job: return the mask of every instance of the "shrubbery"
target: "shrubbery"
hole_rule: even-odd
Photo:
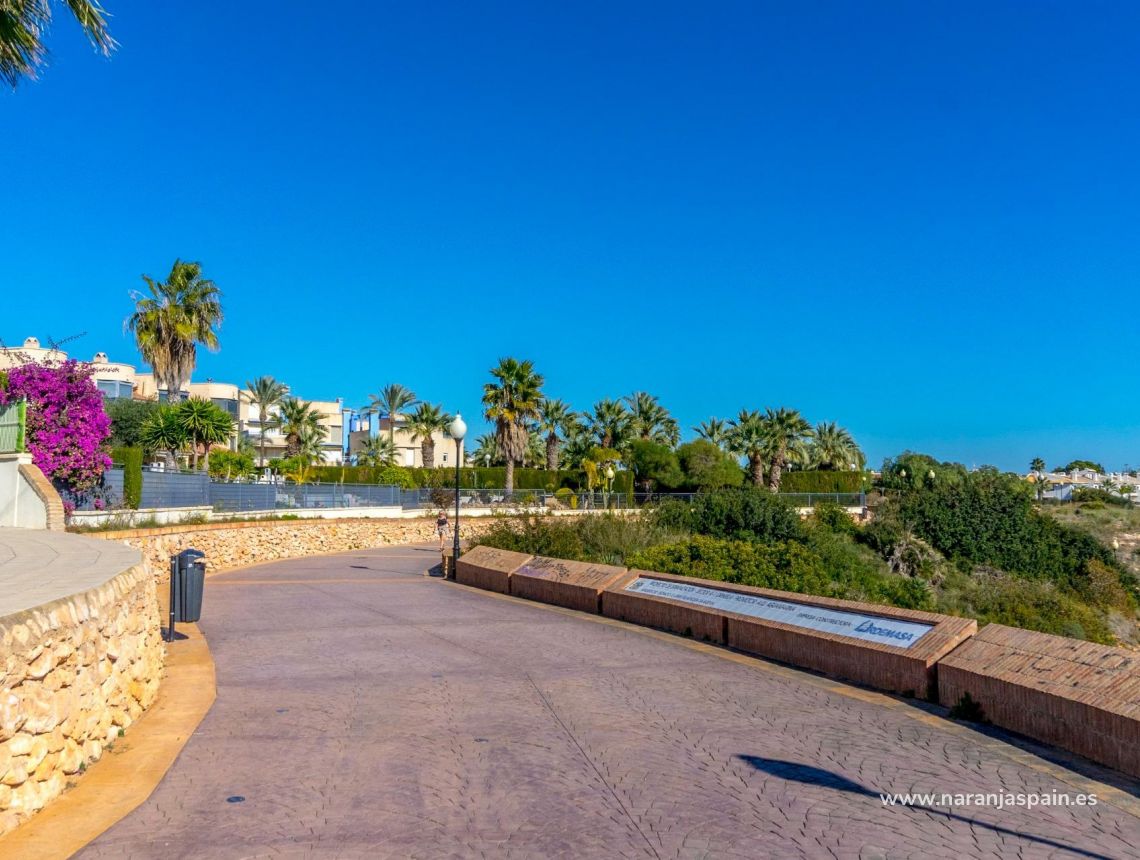
[[[141,448],[135,447],[119,447],[112,449],[111,456],[113,463],[123,467],[123,506],[130,509],[138,509],[141,500],[143,452]]]
[[[757,488],[740,489],[697,495],[692,502],[690,527],[694,533],[737,540],[780,541],[802,538],[803,530],[799,515],[790,505],[766,490]]]
[[[478,539],[479,544],[536,555],[611,564],[628,564],[631,555],[650,546],[676,540],[679,535],[660,526],[646,518],[601,514],[570,518],[552,517],[500,520]]]
[[[860,493],[866,488],[866,473],[854,471],[792,471],[783,473],[780,485],[780,493]]]

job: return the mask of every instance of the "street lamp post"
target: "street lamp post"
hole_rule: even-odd
[[[467,427],[460,414],[456,414],[448,429],[449,433],[455,441],[456,456],[455,461],[455,521],[453,531],[453,561],[449,572],[451,580],[456,578],[456,569],[460,552],[459,524],[460,518],[460,449]]]
[[[605,506],[608,511],[609,507],[609,499],[612,488],[612,483],[615,473],[612,464],[608,464],[605,473],[607,479],[606,486]]]

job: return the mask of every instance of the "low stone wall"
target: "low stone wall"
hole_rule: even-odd
[[[942,704],[953,708],[967,695],[981,707],[985,718],[993,724],[1071,751],[1140,778],[1140,656],[1136,652],[1000,625],[992,624],[939,663],[939,696]]]
[[[142,565],[133,566],[96,588],[0,618],[0,756],[0,834],[10,830],[63,791],[68,782],[103,752],[155,700],[164,661],[154,579]]]
[[[191,546],[205,553],[208,572],[215,572],[264,562],[398,544],[436,542],[435,517],[416,519],[368,519],[251,521],[247,522],[169,526],[145,529],[89,533],[91,537],[121,542],[142,552],[144,561],[161,581],[166,575],[170,557]],[[475,536],[492,524],[491,520],[461,522],[461,536],[465,539]]]
[[[725,617],[722,612],[662,597],[626,591],[623,586],[606,590],[602,597],[602,613],[609,618],[663,630],[699,640],[721,645],[726,644]],[[630,570],[634,578],[654,576],[650,571]]]
[[[510,594],[524,598],[597,614],[601,614],[601,594],[607,588],[632,579],[626,568],[608,565],[539,557],[534,557],[523,564],[509,576]]]
[[[511,574],[534,557],[526,554],[484,546],[478,546],[462,554],[456,569],[456,581],[462,584],[503,594],[510,594],[509,581]]]

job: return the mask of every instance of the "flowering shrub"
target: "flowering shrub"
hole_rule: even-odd
[[[24,397],[27,401],[26,444],[35,464],[59,487],[81,495],[98,484],[104,470],[112,464],[105,447],[110,431],[110,420],[104,411],[102,396],[91,378],[92,369],[87,365],[71,359],[56,365],[27,364],[8,370],[6,386],[0,387],[0,406]]]

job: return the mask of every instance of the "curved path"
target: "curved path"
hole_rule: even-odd
[[[1119,790],[1092,807],[978,809],[885,807],[878,792],[1077,794],[1089,781],[1020,750],[895,700],[656,632],[479,592],[422,575],[437,556],[427,548],[405,547],[276,563],[210,577],[202,625],[216,660],[219,693],[215,706],[149,801],[81,852],[82,858],[179,857],[840,857],[1140,857],[1140,803]]]

